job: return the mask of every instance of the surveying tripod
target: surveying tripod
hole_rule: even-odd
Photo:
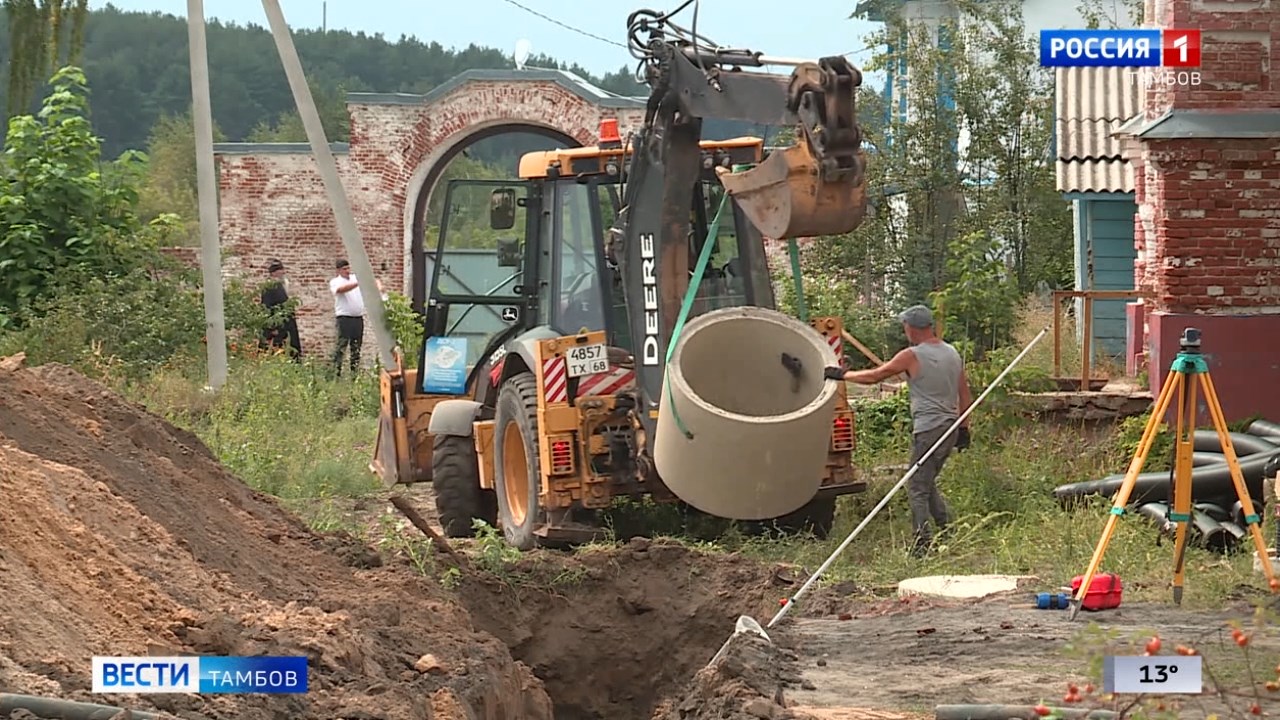
[[[1114,499],[1104,530],[1080,585],[1071,603],[1070,618],[1075,618],[1098,570],[1118,522],[1123,515],[1160,425],[1176,392],[1179,410],[1175,433],[1175,459],[1170,488],[1171,510],[1167,519],[1176,526],[1173,589],[1174,604],[1180,604],[1183,592],[1185,552],[1191,516],[1193,455],[1198,389],[1203,389],[1204,402],[1219,439],[1243,513],[1272,592],[1280,591],[1280,582],[1275,578],[1260,527],[1260,520],[1248,491],[1209,372],[1207,362],[1200,352],[1202,332],[1194,328],[1186,328],[1181,338],[1179,354],[1175,357],[1122,484]]]

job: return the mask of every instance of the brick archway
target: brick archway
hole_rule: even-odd
[[[540,70],[474,70],[465,72],[424,95],[372,93],[350,93],[347,103],[351,126],[350,143],[332,145],[344,187],[375,272],[386,288],[409,292],[415,215],[419,198],[435,167],[465,145],[501,126],[552,133],[585,144],[593,142],[602,118],[617,118],[624,136],[643,121],[644,100],[611,95],[564,71]],[[313,356],[329,351],[333,339],[332,302],[326,285],[343,250],[333,213],[306,143],[259,144],[232,143],[215,145],[219,174],[219,208],[224,274],[240,276],[254,283],[263,280],[268,259],[280,258],[289,270],[290,294],[300,300],[299,321],[305,354]],[[372,332],[366,332],[366,346],[373,344]],[[377,357],[371,346],[364,356]]]
[[[451,161],[467,148],[487,138],[518,132],[538,134],[547,139],[560,142],[569,147],[582,146],[591,140],[572,136],[545,123],[514,122],[495,119],[474,126],[449,138],[437,146],[428,157],[424,158],[408,181],[405,209],[404,255],[406,264],[403,283],[417,310],[422,313],[425,300],[425,282],[418,282],[419,277],[425,278],[428,271],[424,243],[430,243],[434,239],[424,237],[425,231],[424,223],[427,210],[441,176]]]

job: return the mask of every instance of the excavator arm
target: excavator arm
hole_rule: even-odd
[[[668,346],[690,278],[690,207],[694,189],[709,161],[699,149],[704,118],[796,127],[797,141],[792,147],[770,154],[758,167],[743,169],[725,165],[714,167],[718,179],[759,233],[774,239],[847,233],[857,226],[865,214],[864,166],[854,98],[862,76],[844,57],[834,56],[813,61],[766,57],[758,52],[709,47],[695,35],[684,33],[656,11],[640,10],[628,19],[630,47],[642,63],[651,91],[643,124],[632,138],[632,154],[621,210],[608,239],[622,276],[636,361],[639,414],[649,440],[653,438]],[[772,65],[793,67],[790,76],[745,70]]]

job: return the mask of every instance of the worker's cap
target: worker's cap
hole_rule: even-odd
[[[341,269],[349,266],[349,262],[344,259],[339,259],[336,263],[336,268]]]
[[[898,316],[899,321],[911,327],[918,329],[926,329],[932,327],[934,323],[932,312],[925,305],[916,305],[901,312]]]
[[[280,260],[276,259],[271,259],[268,264],[267,269],[268,272],[273,272],[284,269],[284,265]]]

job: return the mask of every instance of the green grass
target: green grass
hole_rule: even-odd
[[[376,435],[378,393],[375,376],[366,375],[353,379],[331,380],[324,365],[291,363],[279,358],[243,358],[233,361],[226,386],[216,394],[204,393],[200,376],[189,367],[160,370],[145,384],[132,386],[127,392],[156,412],[196,433],[232,472],[254,488],[289,501],[319,500],[365,496],[377,489],[377,481],[368,468]],[[316,519],[324,522],[324,504],[308,503],[323,512]]]
[[[946,546],[924,560],[909,558],[910,521],[905,492],[900,492],[833,564],[826,577],[879,588],[916,574],[997,573],[1037,576],[1044,590],[1054,590],[1084,572],[1102,532],[1110,503],[1102,498],[1082,510],[1063,512],[1051,494],[1055,486],[1125,471],[1144,417],[1106,429],[1034,422],[1020,414],[1006,384],[974,413],[974,447],[949,459],[939,481],[958,522]],[[323,365],[296,365],[277,358],[235,358],[227,386],[214,396],[204,392],[198,366],[174,366],[156,372],[146,383],[130,386],[128,393],[157,412],[196,432],[231,470],[255,488],[282,498],[317,530],[351,529],[360,525],[349,500],[376,493],[379,484],[367,468],[376,435],[377,388],[374,376],[332,381]],[[709,549],[737,550],[762,559],[797,563],[815,570],[900,478],[902,472],[876,473],[866,493],[842,499],[831,538],[820,542],[810,538],[764,539],[712,524],[690,530],[671,508],[644,500],[623,503],[609,518],[621,536],[627,530],[654,535],[686,535],[685,540]],[[1127,584],[1126,598],[1165,600],[1172,575],[1172,542],[1157,546],[1154,525],[1137,516],[1124,518],[1106,552],[1103,570],[1118,572]],[[854,461],[863,473],[888,465],[906,465],[909,434],[906,398],[899,396],[858,409],[859,449]],[[1214,606],[1239,585],[1258,585],[1248,552],[1226,558],[1193,548],[1189,555],[1185,602],[1190,606]],[[1051,338],[1045,338],[1009,379],[1014,386],[1040,383],[1051,367]],[[1016,353],[1016,348],[970,370],[976,394]],[[1162,467],[1159,451],[1152,456],[1148,469]],[[1041,325],[1032,318],[1024,343]]]
[[[883,587],[915,575],[989,573],[1036,576],[1045,591],[1053,591],[1085,571],[1102,534],[1110,506],[1109,499],[1099,498],[1086,507],[1069,512],[1061,509],[1052,494],[1054,486],[1124,472],[1128,463],[1121,439],[1111,433],[1028,422],[997,437],[984,436],[976,427],[974,447],[949,459],[938,481],[956,518],[954,534],[941,549],[921,560],[909,556],[911,518],[902,489],[848,546],[827,572],[829,580],[851,580],[862,586]],[[1155,526],[1137,515],[1123,518],[1106,550],[1102,570],[1118,573],[1127,585],[1126,598],[1167,600],[1172,577],[1173,543],[1167,539],[1157,547]],[[872,482],[867,493],[842,498],[834,530],[828,540],[799,539],[724,538],[716,543],[766,560],[797,563],[814,571],[844,540],[903,475],[897,472]],[[1219,607],[1225,594],[1242,584],[1263,585],[1253,573],[1249,545],[1245,552],[1228,558],[1195,548],[1189,549],[1184,602],[1189,607]],[[862,458],[861,467],[906,463],[907,455],[887,451],[874,458]]]

